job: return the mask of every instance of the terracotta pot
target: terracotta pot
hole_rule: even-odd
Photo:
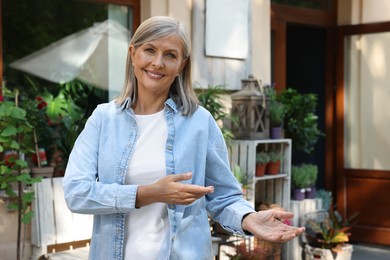
[[[281,161],[279,160],[280,161],[273,162],[269,162],[266,167],[266,174],[273,175],[279,174],[281,165]]]
[[[261,177],[265,175],[266,167],[267,164],[265,163],[260,163],[256,164],[256,174],[255,172],[256,177]]]

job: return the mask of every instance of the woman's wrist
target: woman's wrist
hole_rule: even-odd
[[[155,195],[153,191],[152,185],[140,185],[137,190],[136,201],[135,206],[136,208],[140,208],[151,204],[155,202],[154,199],[154,195]]]

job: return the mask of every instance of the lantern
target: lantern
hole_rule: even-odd
[[[264,139],[269,138],[269,97],[263,93],[260,81],[254,78],[252,74],[250,74],[247,79],[242,79],[242,89],[239,91],[231,95],[232,103],[231,115],[237,120],[236,124],[232,124],[232,131],[237,139]]]

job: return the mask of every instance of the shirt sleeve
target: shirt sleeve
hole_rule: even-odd
[[[233,233],[238,233],[242,235],[245,235],[241,225],[243,217],[247,214],[255,211],[249,202],[243,198],[242,190],[240,185],[231,171],[228,159],[228,151],[221,131],[219,127],[213,119],[210,119],[210,134],[206,165],[206,185],[210,185],[214,186],[214,193],[206,195],[207,203],[207,209],[212,219],[218,222],[225,229]]]

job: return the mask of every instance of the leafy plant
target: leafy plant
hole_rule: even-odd
[[[279,161],[283,159],[283,154],[279,152],[275,151],[270,151],[269,154],[269,162],[275,162]]]
[[[336,209],[335,211],[331,206],[328,211],[328,217],[321,221],[317,221],[314,219],[309,219],[306,223],[306,228],[305,235],[309,245],[313,247],[328,249],[332,250],[334,252],[341,252],[343,244],[349,241],[351,225],[352,222],[355,221],[358,214],[356,213],[351,216],[348,220],[344,220],[340,213]]]
[[[35,117],[41,113],[38,108],[39,102],[33,99],[19,99],[19,91],[15,89],[12,93],[7,88],[3,88],[4,100],[0,102],[0,191],[4,191],[10,200],[9,209],[18,211],[17,257],[20,260],[21,229],[21,225],[29,223],[33,215],[30,205],[34,198],[34,192],[24,189],[34,183],[41,181],[41,178],[33,178],[29,173],[29,168],[25,157],[35,153],[34,132],[37,127],[37,120],[47,121],[43,118]],[[17,191],[13,190],[17,185]]]
[[[233,174],[237,180],[242,186],[242,188],[248,188],[249,186],[249,180],[248,176],[242,169],[239,165],[234,165],[232,170]]]
[[[282,102],[278,101],[277,94],[275,89],[274,86],[265,85],[264,88],[265,93],[269,98],[269,111],[270,123],[271,127],[279,127],[283,126],[284,120],[284,119],[286,112],[284,104]]]
[[[268,153],[266,152],[258,152],[256,155],[256,163],[263,164],[268,163],[270,161],[270,157]]]
[[[61,158],[55,164],[63,163],[62,167],[66,166],[69,156],[75,141],[84,127],[86,121],[98,104],[107,101],[107,92],[94,87],[78,80],[74,80],[63,84],[57,84],[58,93],[54,94],[43,87],[36,81],[33,80],[26,76],[29,83],[33,92],[40,94],[40,98],[46,103],[46,116],[48,117],[51,127],[52,135],[54,135],[54,141],[56,148]],[[48,131],[38,131],[44,133]]]
[[[316,165],[312,164],[304,164],[301,166],[306,168],[307,176],[308,174],[307,181],[307,186],[310,187],[314,187],[316,183],[318,176],[318,167]]]
[[[281,102],[275,101],[271,102],[270,101],[269,109],[270,123],[271,127],[279,127],[283,125],[285,114],[285,109],[284,105]]]
[[[291,183],[294,188],[301,188],[299,189],[306,188],[307,186],[307,182],[308,176],[305,167],[303,167],[300,165],[293,165],[291,168]]]
[[[316,192],[316,197],[321,199],[322,201],[322,208],[327,211],[328,211],[330,207],[333,200],[332,192],[331,191],[323,190],[325,189],[321,189]]]
[[[222,124],[221,128],[225,141],[229,145],[234,136],[231,130],[227,127],[223,125],[223,121],[227,119],[232,123],[236,123],[236,121],[230,114],[226,109],[222,101],[221,96],[225,91],[223,85],[217,85],[213,86],[209,85],[207,89],[203,89],[197,90],[197,96],[201,105],[210,112],[214,119],[218,122]]]
[[[318,127],[318,118],[315,112],[317,104],[317,97],[314,93],[302,94],[293,89],[285,89],[281,93],[276,99],[285,106],[285,122],[284,126],[285,132],[285,136],[292,139],[293,149],[304,152],[308,154],[314,150],[314,146],[317,142],[320,136],[324,136]]]

